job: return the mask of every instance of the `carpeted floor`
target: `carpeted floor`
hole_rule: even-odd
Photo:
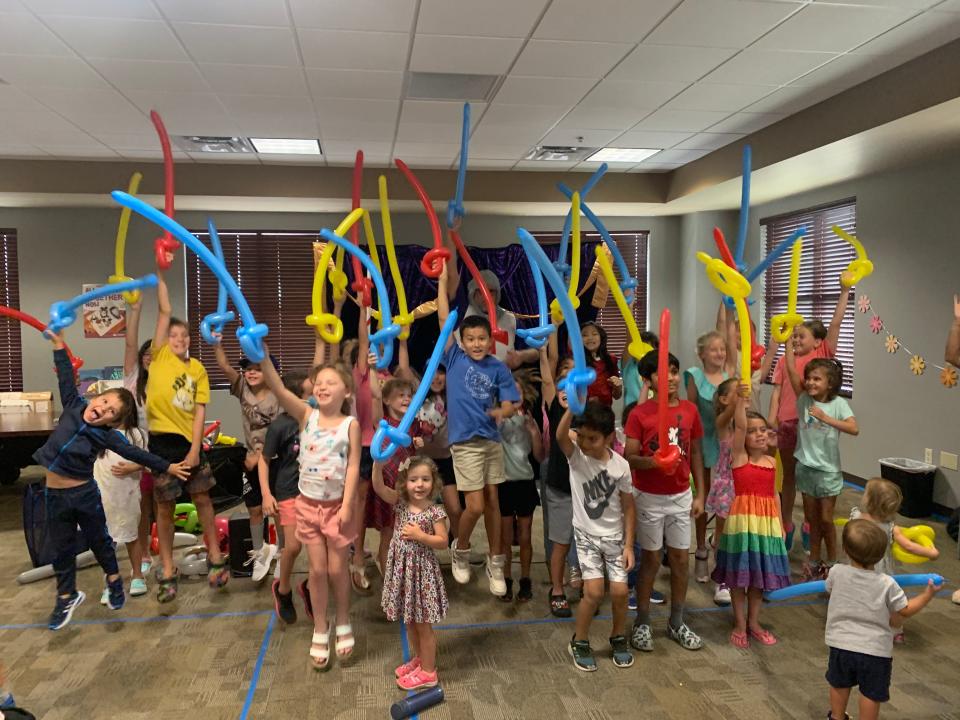
[[[0,660],[8,666],[8,684],[18,702],[44,720],[87,718],[129,720],[321,717],[330,720],[388,717],[389,704],[403,697],[391,678],[402,652],[400,627],[383,619],[377,595],[355,599],[352,613],[358,640],[354,659],[321,675],[308,668],[309,626],[302,615],[298,623],[287,628],[274,619],[268,587],[236,579],[220,594],[198,581],[182,583],[180,598],[173,606],[158,606],[152,593],[132,600],[118,613],[98,605],[103,578],[96,566],[79,572],[79,585],[89,596],[69,627],[54,634],[44,627],[55,595],[52,579],[22,586],[14,582],[18,573],[30,567],[20,527],[21,482],[0,490]],[[439,630],[441,679],[446,701],[421,715],[428,719],[595,720],[644,717],[688,719],[821,718],[826,715],[825,599],[813,596],[764,607],[761,618],[780,639],[779,645],[740,651],[728,644],[730,612],[712,604],[712,586],[690,584],[688,623],[704,637],[707,646],[696,654],[684,651],[665,637],[666,609],[655,613],[656,650],[627,669],[615,669],[608,655],[609,605],[604,606],[590,633],[601,668],[589,675],[573,668],[566,650],[573,625],[549,616],[542,548],[535,548],[533,603],[507,605],[489,595],[478,564],[471,585],[458,587],[447,574],[451,611]],[[907,623],[907,644],[896,649],[891,701],[882,712],[886,718],[960,720],[960,686],[957,682],[960,610],[945,591],[921,614]],[[942,560],[914,569],[939,572],[955,582],[960,576],[956,545],[936,523]],[[848,488],[837,506],[845,515],[859,494]],[[657,586],[667,592],[669,583],[665,570]],[[478,558],[483,540],[477,535]],[[538,515],[534,537],[540,537]]]

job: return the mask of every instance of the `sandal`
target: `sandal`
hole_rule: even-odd
[[[211,588],[217,589],[221,589],[225,587],[229,581],[230,577],[230,570],[227,557],[224,555],[219,563],[215,563],[208,561],[208,582]]]
[[[366,574],[365,566],[351,563],[349,568],[351,583],[355,592],[365,596],[371,594],[371,585]]]
[[[563,594],[559,594],[555,595],[551,594],[549,599],[550,611],[555,617],[568,618],[572,616],[572,614],[567,597]]]
[[[759,630],[753,629],[749,629],[749,633],[750,637],[758,641],[765,646],[771,646],[777,644],[778,640],[771,632],[762,628]]]
[[[730,644],[739,649],[747,649],[749,646],[749,639],[746,632],[742,632],[732,631],[730,635]]]
[[[160,578],[158,582],[157,597],[158,602],[162,604],[169,603],[176,599],[178,592],[179,569],[176,569],[172,577],[166,578]]]
[[[335,629],[336,635],[336,652],[339,660],[345,660],[352,655],[355,643],[351,625],[349,622],[343,625],[337,625]]]
[[[330,634],[329,629],[325,632],[320,632],[314,631],[312,638],[312,644],[309,652],[313,669],[318,672],[324,672],[330,668],[330,657],[329,638]]]

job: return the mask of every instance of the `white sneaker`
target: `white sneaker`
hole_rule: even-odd
[[[731,604],[731,597],[729,588],[724,584],[717,584],[715,589],[714,598],[714,603],[720,606],[727,606]]]
[[[276,554],[277,550],[275,545],[265,543],[259,552],[253,552],[253,564],[252,581],[259,582],[263,580],[269,572],[271,562]]]
[[[486,573],[489,583],[489,587],[490,591],[494,596],[501,597],[505,595],[507,590],[504,575],[505,559],[505,555],[497,555],[493,556],[488,556],[486,564]]]
[[[109,602],[109,588],[104,588],[103,592],[100,599],[100,604],[104,606],[108,606]]]
[[[462,550],[458,549],[455,540],[450,550],[451,558],[451,568],[453,576],[456,582],[460,584],[465,584],[469,583],[471,576],[470,561],[470,549]]]

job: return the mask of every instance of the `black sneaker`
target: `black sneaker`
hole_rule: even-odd
[[[513,582],[512,578],[505,578],[506,591],[503,595],[498,597],[498,599],[504,602],[511,602],[513,599],[513,594],[512,590],[513,586]]]
[[[287,625],[294,624],[298,618],[292,598],[292,591],[288,593],[284,594],[279,591],[279,580],[274,580],[271,587],[274,600],[275,612],[278,618]]]
[[[517,600],[520,602],[528,602],[533,598],[532,587],[532,583],[530,577],[525,577],[519,579],[519,590],[517,594]]]
[[[123,581],[122,577],[118,577],[116,580],[107,582],[108,597],[108,607],[112,610],[118,610],[122,608],[125,603],[125,598]]]
[[[574,664],[577,669],[587,672],[592,672],[597,670],[597,666],[588,640],[576,641],[574,635],[568,647],[568,651],[572,658]]]
[[[303,600],[305,613],[311,621],[315,618],[314,617],[308,582],[306,579],[298,586],[298,590]]]
[[[630,651],[630,647],[626,638],[623,634],[618,636],[610,637],[609,640],[611,646],[613,663],[619,668],[628,668],[634,664],[634,657]]]
[[[81,591],[75,591],[70,597],[62,597],[58,595],[55,607],[51,614],[48,626],[50,630],[58,630],[70,623],[74,611],[85,599],[85,594]]]
[[[561,618],[570,618],[572,615],[568,600],[564,594],[555,595],[551,594],[549,598],[550,609],[553,616]]]

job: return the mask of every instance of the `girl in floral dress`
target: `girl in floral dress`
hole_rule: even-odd
[[[434,551],[447,548],[447,515],[442,506],[433,502],[440,490],[441,482],[436,464],[426,456],[415,456],[401,462],[395,488],[388,487],[384,481],[383,464],[373,463],[373,489],[384,502],[395,506],[395,530],[389,547],[384,575],[382,608],[389,620],[405,622],[412,658],[395,669],[397,684],[403,691],[437,686],[436,639],[432,625],[445,617],[448,604],[438,559]]]
[[[720,383],[714,396],[713,403],[716,418],[715,427],[719,450],[716,462],[713,468],[711,484],[706,500],[706,513],[715,515],[715,529],[710,543],[715,553],[735,495],[731,464],[732,443],[734,432],[733,418],[737,403],[737,378],[730,378]],[[715,586],[714,601],[717,605],[725,606],[731,603],[730,589],[724,584],[720,583]]]

